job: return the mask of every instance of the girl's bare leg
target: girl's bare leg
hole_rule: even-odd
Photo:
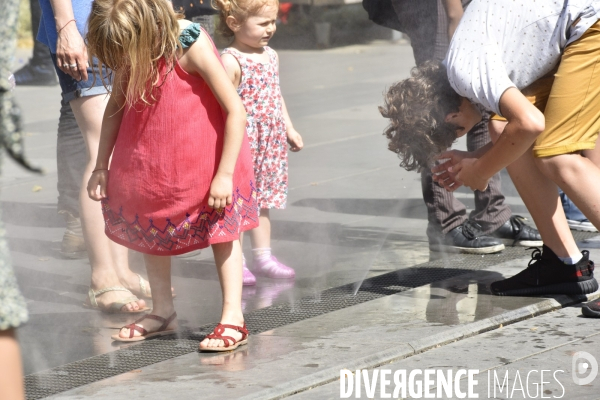
[[[294,269],[279,262],[272,256],[271,249],[271,231],[270,210],[264,208],[260,210],[259,222],[259,226],[250,231],[252,242],[254,265],[253,269],[256,273],[270,278],[279,279],[292,279],[296,276]]]
[[[14,328],[8,330],[0,331],[0,361],[0,399],[7,400],[24,400],[24,395],[23,376],[20,349],[16,338]]]
[[[250,231],[251,239],[253,248],[271,248],[271,227],[269,209],[261,209],[259,219],[259,226],[255,228]]]
[[[220,323],[238,326],[243,326],[244,320],[241,303],[242,299],[242,267],[241,248],[239,240],[217,244],[212,246],[223,296],[223,306],[221,319]],[[210,339],[206,338],[200,344],[200,348],[220,347],[224,347],[224,341],[217,339]],[[239,332],[231,329],[225,329],[223,336],[228,336],[233,337],[236,341],[241,339],[243,335]]]
[[[131,290],[139,291],[139,279],[129,268],[127,257],[127,249],[111,241],[104,233],[105,225],[100,204],[90,199],[87,194],[87,184],[95,164],[98,150],[103,113],[109,96],[101,95],[73,99],[70,103],[79,127],[86,143],[88,160],[82,182],[80,196],[80,212],[84,238],[87,246],[90,263],[92,267],[91,288],[97,290],[114,286],[122,286]],[[130,296],[124,291],[112,291],[100,295],[96,300],[101,307],[107,307],[111,304]],[[122,311],[128,311],[136,310],[145,307],[144,299],[124,305]]]
[[[157,256],[144,254],[145,263],[149,282],[152,288],[152,296],[153,308],[151,314],[167,319],[175,312],[171,288],[171,257],[167,256]],[[145,329],[150,333],[156,331],[163,323],[152,319],[145,319],[137,324]],[[129,329],[122,328],[119,335],[128,338],[130,334]],[[177,329],[177,318],[168,325],[166,329]],[[142,335],[139,331],[135,331],[134,336]]]

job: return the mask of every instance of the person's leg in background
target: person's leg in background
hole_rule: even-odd
[[[430,242],[434,239],[441,235],[445,235],[450,231],[462,225],[467,219],[466,207],[454,197],[454,195],[432,181],[432,174],[430,169],[423,169],[421,172],[421,179],[423,199],[427,208],[428,222],[427,234]]]
[[[490,179],[487,190],[483,191],[474,191],[474,202],[475,208],[470,214],[469,218],[481,225],[483,234],[491,234],[511,218],[512,213],[510,209],[504,202],[505,198],[501,191],[501,178],[499,172]],[[481,123],[477,124],[467,135],[467,150],[471,152],[476,150],[486,145],[490,140],[487,125],[487,121],[485,118]]]
[[[32,37],[34,43],[32,57],[26,64],[14,73],[16,84],[19,85],[46,86],[57,85],[58,82],[53,64],[50,55],[49,49],[44,45],[36,40],[41,17],[41,8],[38,0],[30,0],[31,22]]]
[[[87,191],[87,184],[95,164],[98,150],[102,120],[108,99],[108,94],[98,94],[72,99],[69,103],[72,109],[86,144],[86,165],[83,173],[80,194],[80,216],[89,259],[92,267],[91,290],[96,291],[117,286],[122,286],[129,290],[139,292],[139,277],[129,269],[127,248],[112,242],[105,234],[105,224],[100,203],[89,198]],[[98,295],[96,300],[101,309],[109,308],[111,304],[120,302],[124,297],[130,298],[130,294],[122,291],[111,291]],[[146,305],[142,299],[135,301],[129,301],[120,309],[124,312],[141,310]]]
[[[67,227],[61,243],[61,254],[67,258],[85,258],[87,254],[81,226],[79,207],[79,196],[84,170],[86,166],[86,145],[70,105],[62,100],[57,135],[57,180],[58,198],[57,211],[65,217]]]
[[[404,31],[410,38],[416,65],[420,65],[428,60],[432,60],[434,56],[438,18],[438,0],[392,0],[391,3],[400,24],[405,29]]]
[[[268,277],[274,279],[290,279],[295,277],[295,273],[294,269],[278,261],[271,253],[271,233],[270,208],[261,208],[259,218],[259,226],[250,231],[253,257],[253,272],[258,275]]]
[[[105,225],[101,205],[90,199],[87,193],[87,181],[95,164],[103,115],[109,96],[105,83],[110,83],[110,76],[107,70],[99,71],[95,62],[88,69],[88,81],[77,81],[56,67],[64,102],[68,102],[85,143],[84,155],[85,160],[81,170],[81,181],[78,185],[79,212],[82,228],[92,272],[91,281],[87,304],[108,312],[139,312],[145,309],[145,301],[134,296],[133,294],[146,297],[150,294],[144,289],[148,284],[142,281],[141,277],[129,269],[128,249],[111,241],[104,233]],[[70,154],[77,151],[75,135],[68,111],[64,108],[62,118],[68,128],[68,132],[61,132],[59,150]],[[68,188],[73,196],[76,183],[71,183]],[[64,160],[58,159],[60,169],[67,168],[64,164],[60,165]],[[68,172],[72,174],[75,167],[71,163]],[[75,207],[72,201],[67,205],[71,210]],[[65,142],[67,136],[75,142]],[[56,62],[56,57],[52,54],[53,62]]]
[[[423,198],[428,211],[428,221],[427,234],[429,241],[429,250],[435,252],[453,252],[460,251],[478,254],[483,254],[501,251],[504,247],[500,240],[482,236],[476,224],[462,225],[468,220],[465,206],[456,199],[454,195],[433,182],[430,169],[422,169],[421,178]],[[425,0],[417,2],[410,0],[393,0],[392,4],[402,26],[406,27],[406,33],[410,38],[416,65],[418,66],[429,60],[439,60],[443,59],[448,43],[447,32],[447,23],[443,7],[438,0]]]
[[[503,250],[504,246],[501,240],[493,237],[484,235],[482,226],[475,220],[470,220],[467,216],[466,208],[463,203],[457,200],[453,193],[446,190],[432,180],[432,174],[430,169],[422,169],[421,178],[423,198],[428,211],[428,225],[427,232],[430,250],[433,251],[454,252],[458,251],[476,254],[486,254],[493,253]],[[494,222],[487,222],[488,228],[502,225],[505,221],[501,219],[507,211],[498,205],[499,209],[495,216],[499,220]],[[481,220],[494,221],[493,218],[484,218],[482,214],[486,212],[485,208],[480,210],[474,215]],[[471,131],[486,129],[483,122],[474,127]],[[485,201],[480,201],[476,206],[482,207]],[[494,187],[494,193],[499,193],[499,188]],[[494,197],[487,194],[488,202]],[[489,187],[485,192],[490,192],[493,188]],[[507,221],[510,215],[510,209],[508,211]],[[499,178],[496,184],[499,185]]]

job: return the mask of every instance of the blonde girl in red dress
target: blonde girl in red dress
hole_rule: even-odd
[[[279,60],[276,52],[267,45],[274,33],[279,4],[277,0],[214,0],[220,12],[220,30],[223,35],[232,38],[232,44],[222,52],[223,62],[229,77],[236,87],[248,114],[247,131],[252,152],[260,215],[260,226],[251,232],[253,259],[252,267],[255,274],[272,278],[293,278],[295,274],[294,270],[278,261],[271,253],[271,239],[270,208],[282,209],[286,206],[288,182],[288,164],[287,143],[292,151],[300,151],[303,146],[302,137],[293,127],[282,97],[279,82]],[[244,262],[244,285],[253,285],[257,281]]]
[[[88,184],[89,197],[102,201],[107,236],[116,242],[143,253],[152,290],[153,312],[123,328],[112,339],[119,341],[137,341],[177,332],[177,321],[171,293],[171,257],[211,245],[223,293],[223,307],[220,325],[199,344],[202,351],[226,351],[246,343],[248,335],[241,309],[242,277],[242,257],[239,234],[258,225],[256,195],[248,141],[244,133],[246,118],[245,110],[220,61],[219,55],[210,38],[198,25],[178,20],[170,3],[164,0],[96,0],[92,6],[87,37],[90,52],[114,72],[112,93],[103,120],[99,151],[95,169]]]

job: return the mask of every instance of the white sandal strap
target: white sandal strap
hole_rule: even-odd
[[[101,295],[108,292],[113,291],[124,291],[129,293],[133,295],[129,290],[123,287],[117,286],[113,287],[109,287],[101,289],[97,291],[94,291],[94,290],[90,288],[88,292],[88,296],[90,301],[90,304],[95,307],[99,307],[96,298]]]
[[[139,283],[140,289],[142,296],[146,297],[150,297],[150,294],[146,285],[146,282],[144,278],[139,274],[137,274],[137,275],[139,279]]]

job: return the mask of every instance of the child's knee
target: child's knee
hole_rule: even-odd
[[[241,252],[241,248],[239,244],[239,240],[235,239],[237,240],[232,241],[219,243],[215,243],[211,245],[214,255],[224,255],[228,256],[232,254],[236,254],[237,252]]]
[[[570,153],[548,157],[534,157],[535,163],[544,175],[558,184],[576,178],[585,172],[585,168],[582,164],[582,155],[575,153]]]

